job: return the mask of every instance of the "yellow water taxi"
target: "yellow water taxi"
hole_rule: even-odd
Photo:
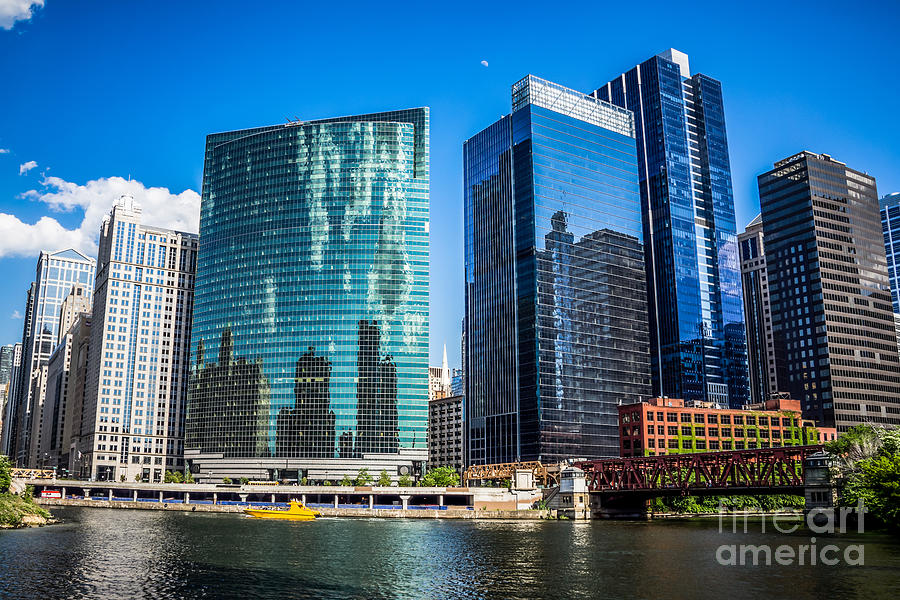
[[[279,509],[256,509],[248,508],[244,510],[247,515],[257,518],[291,520],[313,520],[322,514],[320,512],[307,507],[302,503],[296,500],[291,500],[287,510]]]

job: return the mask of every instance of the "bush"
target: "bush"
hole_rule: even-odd
[[[408,474],[404,474],[399,477],[398,482],[399,487],[413,487],[413,480]]]
[[[241,477],[240,480],[241,485],[245,485],[249,484],[249,479],[246,477]]]
[[[368,469],[364,468],[360,469],[355,480],[355,486],[365,486],[369,484],[373,481],[373,477],[369,474]]]
[[[134,481],[137,482],[141,482],[142,480],[142,475],[143,474],[139,473],[134,476]]]
[[[230,485],[232,482],[231,478],[230,478],[226,476],[222,478],[222,483],[226,485]]]
[[[349,475],[345,475],[341,480],[339,485],[344,486],[352,486],[354,482],[350,479]]]

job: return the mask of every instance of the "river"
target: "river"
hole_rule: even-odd
[[[817,535],[818,548],[833,542],[839,555],[850,545],[863,545],[863,564],[814,565],[721,565],[716,557],[720,547],[740,544],[797,546],[810,543],[810,531],[787,534],[760,531],[760,523],[750,523],[746,534],[728,521],[722,534],[716,520],[685,522],[612,522],[520,521],[516,522],[398,519],[320,519],[314,522],[283,522],[248,519],[240,515],[84,508],[58,508],[53,510],[63,523],[44,528],[0,531],[0,598],[530,598],[783,598],[820,600],[834,598],[896,599],[900,594],[900,539],[881,533]]]

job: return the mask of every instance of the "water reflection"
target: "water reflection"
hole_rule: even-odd
[[[237,515],[91,509],[59,509],[65,525],[0,533],[0,598],[16,598],[446,598],[658,598],[871,598],[891,597],[900,581],[900,541],[878,534],[840,537],[837,544],[866,543],[865,567],[723,567],[715,562],[715,550],[721,543],[806,543],[810,534],[719,534],[715,523],[511,522],[322,519],[313,523],[286,523],[246,519]]]

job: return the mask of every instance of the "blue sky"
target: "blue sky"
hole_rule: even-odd
[[[107,195],[129,188],[148,196],[152,214],[181,223],[192,219],[185,211],[200,190],[204,137],[210,132],[282,122],[285,117],[308,119],[426,105],[432,108],[431,359],[437,365],[446,340],[451,366],[459,365],[459,331],[463,308],[461,142],[509,110],[509,86],[528,72],[586,92],[670,46],[690,54],[691,68],[723,81],[738,224],[743,227],[759,210],[755,176],[771,167],[772,162],[804,149],[827,153],[876,177],[880,195],[900,189],[900,79],[896,61],[900,47],[900,7],[894,2],[836,2],[757,4],[751,9],[740,3],[487,3],[372,3],[67,1],[47,0],[29,18],[12,23],[10,12],[23,0],[0,0],[0,30],[0,151],[0,204],[0,344],[20,339],[25,291],[33,275],[37,247],[55,249],[65,242],[90,244]]]

